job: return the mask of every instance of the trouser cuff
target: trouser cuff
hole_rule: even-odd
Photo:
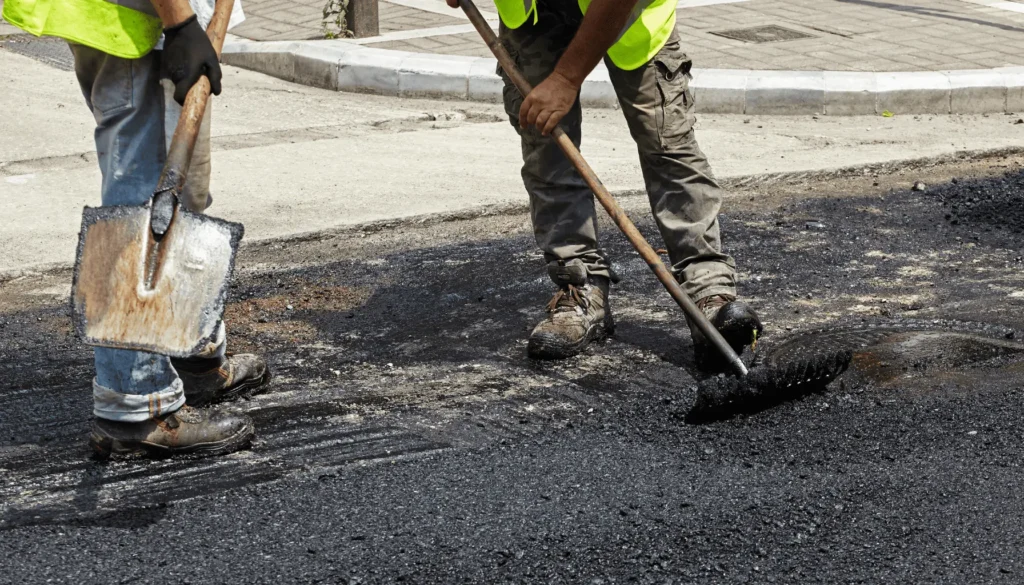
[[[554,261],[547,264],[548,275],[554,283],[560,286],[571,284],[578,286],[585,285],[588,277],[604,277],[615,283],[619,282],[619,277],[606,262],[599,263],[589,263],[579,258],[565,261]]]
[[[694,302],[696,302],[702,299],[718,295],[728,295],[733,297],[737,297],[736,287],[720,286],[717,287],[711,287],[703,289],[696,293],[690,295]]]
[[[188,358],[172,358],[172,364],[176,371],[195,374],[204,373],[222,366],[226,361],[226,331],[223,321],[214,340],[195,355]]]
[[[185,396],[181,379],[175,379],[171,386],[161,391],[148,394],[123,394],[102,386],[94,380],[93,386],[94,408],[94,415],[98,418],[119,422],[141,422],[178,411],[185,403]]]

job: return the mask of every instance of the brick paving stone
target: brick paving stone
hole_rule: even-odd
[[[230,32],[241,37],[259,41],[280,40],[303,40],[323,37],[322,12],[327,0],[243,0],[243,7],[247,17],[246,21]],[[380,29],[383,34],[393,32],[462,24],[465,20],[385,2],[379,2]]]
[[[791,70],[890,71],[964,69],[1024,64],[1024,14],[958,0],[752,0],[741,2],[680,9],[678,26],[684,49],[699,67]],[[367,46],[415,52],[478,56],[491,55],[473,32],[406,39],[388,38],[387,34],[428,29],[467,23],[460,18],[386,2],[380,2],[380,26],[383,36],[379,42],[367,42]],[[321,17],[324,0],[243,0],[248,20],[231,32],[254,40],[307,39],[322,36]],[[814,35],[811,39],[755,44],[719,37],[712,32],[772,24]],[[444,0],[431,0],[441,9]],[[492,9],[484,0],[480,0],[482,7]]]

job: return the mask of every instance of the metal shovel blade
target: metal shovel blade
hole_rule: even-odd
[[[151,206],[85,207],[79,242],[72,294],[73,317],[78,335],[88,345],[144,351],[175,357],[194,356],[216,337],[222,317],[236,252],[244,231],[243,225],[193,213],[176,204],[171,223],[162,237],[155,236],[151,227]]]

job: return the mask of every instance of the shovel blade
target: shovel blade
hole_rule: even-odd
[[[77,334],[88,345],[143,351],[176,357],[195,356],[215,339],[223,314],[236,252],[243,233],[242,225],[179,209],[165,235],[157,243],[150,229],[150,206],[115,206],[84,209],[72,293],[72,308]]]

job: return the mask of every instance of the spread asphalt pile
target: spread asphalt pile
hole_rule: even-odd
[[[1021,192],[1019,184],[1011,175],[993,180],[965,180],[955,179],[951,183],[936,190],[934,194],[945,202],[949,209],[945,217],[953,225],[964,224],[983,231],[1004,230],[1017,234],[1024,233],[1024,193]]]
[[[1024,183],[1023,156],[1006,156],[748,184],[727,201],[722,221],[726,244],[742,270],[742,290],[766,320],[762,359],[779,361],[824,347],[853,351],[852,367],[825,390],[718,422],[689,424],[697,386],[689,336],[680,311],[609,224],[603,240],[623,279],[611,293],[619,325],[615,337],[561,363],[536,363],[525,358],[526,338],[552,292],[524,214],[501,214],[380,225],[243,247],[228,313],[231,351],[264,351],[277,376],[270,393],[233,405],[253,415],[260,435],[252,450],[216,460],[100,463],[89,460],[85,442],[91,414],[90,353],[73,338],[66,302],[68,273],[22,277],[0,286],[0,582],[643,583],[1019,583],[1024,571],[1020,456],[1024,434],[1024,283],[1020,276],[1023,243],[1010,227]],[[645,236],[657,241],[644,198],[624,198]],[[971,196],[987,202],[993,212],[966,212]]]

